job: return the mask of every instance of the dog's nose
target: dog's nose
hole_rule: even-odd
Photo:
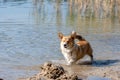
[[[67,48],[67,44],[64,44],[64,47]]]

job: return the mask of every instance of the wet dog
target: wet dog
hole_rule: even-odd
[[[75,63],[80,59],[84,57],[86,55],[90,56],[91,62],[93,62],[93,53],[92,55],[93,51],[89,42],[84,39],[81,35],[77,35],[76,32],[73,31],[71,34],[72,35],[66,36],[65,37],[62,33],[58,33],[58,35],[61,41],[60,44],[61,51],[64,56],[66,61],[67,61],[68,64],[66,65],[70,65]],[[78,39],[78,42],[75,42],[75,39]]]

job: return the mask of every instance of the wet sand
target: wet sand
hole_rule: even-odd
[[[63,60],[60,61],[60,59],[58,63],[58,61],[52,61],[52,64],[55,65],[59,65],[63,67],[66,72],[67,70],[68,74],[74,75],[72,74],[77,75],[78,79],[79,80],[98,80],[98,79],[102,80],[100,79],[105,80],[120,80],[120,67],[119,65],[115,65],[115,63],[119,64],[120,62],[120,60],[98,60],[94,61],[93,65],[92,63],[91,65],[89,61],[84,61],[76,65],[73,65],[69,66],[65,65],[65,61]],[[39,77],[40,77],[42,76],[38,76],[38,74],[40,74],[41,73],[41,69],[40,72],[37,74],[30,77],[28,78],[21,78],[17,80],[21,80],[38,80],[40,79],[37,79]],[[54,79],[44,79],[47,80],[56,80]],[[37,75],[37,77],[36,79],[35,79],[36,75]],[[70,79],[66,79],[64,80],[68,80]],[[64,79],[59,79],[62,80]],[[72,80],[71,78],[70,80]]]
[[[71,73],[77,74],[81,79],[85,80],[92,76],[94,77],[97,76],[95,77],[107,78],[111,80],[120,80],[120,66],[112,66],[98,67],[93,67],[82,65],[83,66],[79,65],[76,65],[78,66],[74,66],[69,68],[67,66],[66,70],[70,71],[71,69]]]

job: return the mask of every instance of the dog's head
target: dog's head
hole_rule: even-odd
[[[68,49],[73,47],[75,42],[74,41],[74,40],[76,36],[76,32],[73,31],[71,34],[72,35],[66,36],[65,36],[61,33],[62,32],[58,33],[58,35],[61,41],[61,46],[65,48],[69,48]]]

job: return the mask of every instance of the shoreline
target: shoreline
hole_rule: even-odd
[[[95,64],[91,65],[86,62],[84,62],[80,64],[76,65],[66,66],[66,65],[54,62],[52,62],[52,65],[58,65],[62,66],[64,70],[68,72],[68,73],[72,75],[72,74],[77,75],[78,79],[79,80],[91,80],[95,79],[95,80],[99,79],[108,80],[120,80],[120,68],[119,64],[117,65],[111,65],[97,66]],[[41,70],[40,70],[38,74],[33,75],[32,77],[26,78],[21,78],[17,80],[40,80],[38,79],[31,79],[34,77],[39,74],[40,74]],[[50,80],[48,79],[42,79],[45,80]],[[56,80],[54,79],[49,79],[52,80]],[[36,76],[39,77],[41,76]],[[66,80],[68,80],[67,78]]]

